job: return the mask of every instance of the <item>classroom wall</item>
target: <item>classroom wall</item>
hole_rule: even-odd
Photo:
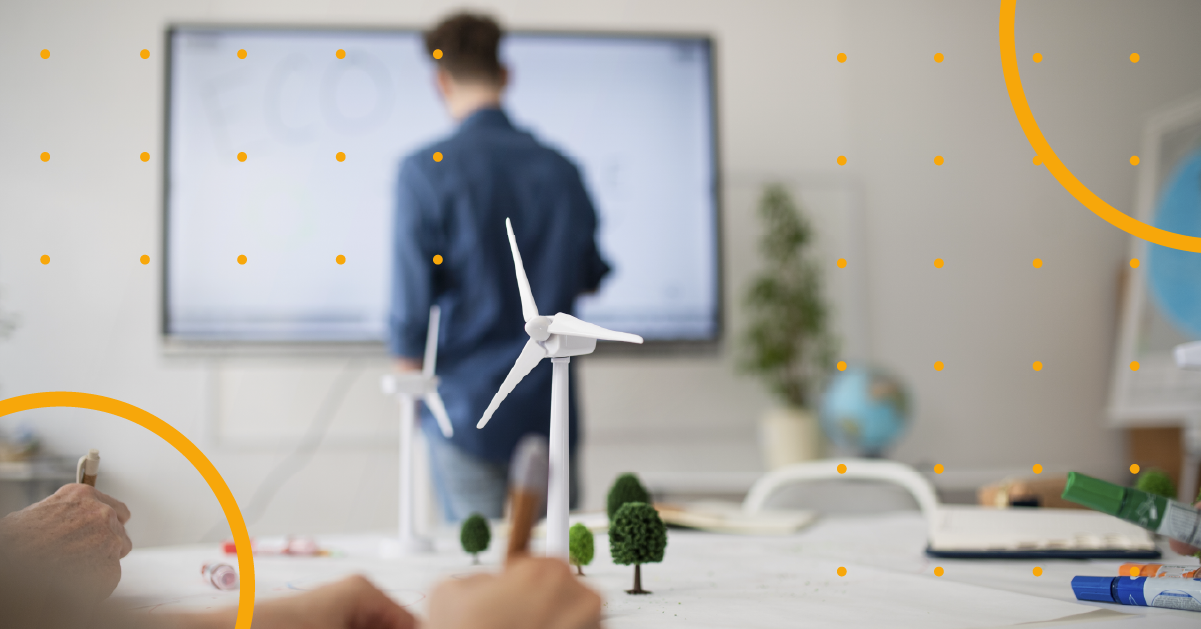
[[[615,471],[759,471],[756,421],[774,402],[754,379],[736,374],[741,295],[756,265],[754,204],[763,182],[785,180],[828,235],[821,245],[849,353],[893,369],[913,388],[915,425],[893,454],[903,462],[947,466],[947,477],[982,478],[1042,465],[1117,477],[1122,467],[1122,436],[1107,427],[1103,413],[1127,237],[1079,205],[1039,166],[1012,113],[999,68],[996,2],[810,2],[646,0],[574,3],[515,1],[477,3],[513,27],[711,32],[717,38],[722,164],[726,343],[713,352],[639,357],[595,356],[578,362],[586,425],[586,505],[598,506]],[[139,254],[159,254],[160,170],[130,157],[162,146],[162,25],[174,21],[405,25],[430,23],[458,3],[378,1],[177,0],[172,2],[8,2],[0,10],[0,306],[20,314],[21,328],[0,347],[0,397],[50,390],[86,391],[121,399],[162,417],[203,447],[247,513],[252,534],[311,533],[391,529],[395,523],[396,468],[394,408],[378,394],[379,359],[210,359],[164,355],[157,334],[159,266],[136,264]],[[1020,3],[1017,43],[1026,90],[1047,138],[1080,179],[1117,208],[1131,207],[1140,121],[1155,109],[1200,89],[1201,42],[1188,27],[1201,22],[1201,4],[1184,1]],[[69,455],[98,446],[105,456],[102,488],[129,502],[135,514],[129,532],[139,547],[222,536],[221,511],[201,477],[163,441],[124,420],[88,411],[49,408],[15,417],[36,424],[50,448]],[[321,446],[304,437],[341,377],[351,382]],[[846,256],[862,286],[850,288],[831,263]],[[865,225],[858,235],[838,231],[857,210]],[[848,310],[855,289],[865,297],[860,324]]]

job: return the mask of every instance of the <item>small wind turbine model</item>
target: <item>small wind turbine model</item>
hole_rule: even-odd
[[[444,436],[450,438],[453,434],[453,428],[437,388],[439,380],[434,374],[436,363],[440,310],[436,304],[430,308],[427,339],[421,372],[384,375],[381,383],[384,393],[398,397],[400,412],[400,441],[399,460],[400,464],[399,523],[399,554],[411,554],[432,551],[431,541],[417,535],[414,526],[414,468],[415,430],[418,400],[423,400],[436,419]]]
[[[634,334],[612,331],[563,313],[545,317],[539,314],[522,261],[510,220],[505,221],[515,266],[526,331],[530,338],[476,426],[481,429],[486,425],[500,404],[522,379],[544,358],[550,357],[553,365],[549,444],[549,484],[547,504],[547,555],[566,558],[568,554],[569,459],[568,413],[569,409],[568,383],[570,357],[592,353],[598,339],[642,344],[643,338]]]

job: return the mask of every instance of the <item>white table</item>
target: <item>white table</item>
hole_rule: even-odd
[[[629,596],[623,591],[632,586],[632,567],[614,565],[609,558],[607,536],[596,535],[596,559],[586,570],[586,582],[604,595],[606,627],[787,627],[800,626],[852,628],[911,627],[924,629],[1007,626],[1023,622],[1043,622],[1067,618],[1073,628],[1201,627],[1201,613],[1076,602],[1068,582],[1076,575],[1117,575],[1118,561],[999,561],[935,560],[924,555],[925,525],[916,512],[855,518],[827,518],[798,534],[785,537],[741,537],[671,530],[664,563],[643,565],[643,586],[655,593],[649,596]],[[438,580],[498,569],[504,539],[493,538],[492,549],[480,556],[484,565],[476,567],[459,548],[455,532],[449,531],[437,540],[437,553],[403,559],[384,559],[379,553],[384,536],[321,537],[322,545],[344,553],[334,557],[256,557],[258,599],[302,591],[351,573],[365,573],[401,604],[424,614],[427,594]],[[215,544],[134,550],[123,562],[123,579],[114,596],[118,605],[148,613],[202,609],[236,604],[237,592],[220,592],[202,582],[198,571],[203,563],[219,559],[236,566],[235,557],[222,555]],[[1167,554],[1164,560],[1197,561]],[[932,574],[936,565],[945,569],[942,578]],[[1039,578],[1031,573],[1036,564],[1044,570]],[[846,577],[836,575],[839,566],[847,568]]]

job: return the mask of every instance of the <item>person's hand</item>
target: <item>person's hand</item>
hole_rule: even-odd
[[[123,503],[87,485],[73,483],[63,486],[51,496],[31,506],[0,519],[0,536],[13,554],[63,578],[86,599],[100,600],[110,595],[121,578],[120,560],[133,548],[124,526],[130,517],[130,511]]]
[[[355,575],[298,595],[264,601],[255,605],[253,616],[253,629],[415,629],[417,620],[364,577]],[[176,615],[165,625],[174,629],[228,629],[234,626],[237,608],[230,608],[214,613]]]
[[[461,580],[450,580],[439,585],[432,593],[429,605],[429,629],[598,629],[600,625],[601,597],[578,581],[565,562],[552,558],[522,558],[513,561],[500,575],[477,575]]]
[[[1201,551],[1201,548],[1194,547],[1178,540],[1170,539],[1169,542],[1170,546],[1173,551],[1182,555],[1194,556]],[[1201,501],[1199,501],[1193,506],[1197,508],[1201,508]]]

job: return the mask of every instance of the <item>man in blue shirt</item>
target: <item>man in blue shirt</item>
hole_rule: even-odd
[[[425,34],[425,43],[436,64],[437,85],[447,109],[461,125],[453,135],[422,148],[402,162],[398,179],[394,240],[394,268],[390,347],[402,370],[420,369],[430,304],[439,303],[442,314],[437,367],[441,393],[454,427],[454,438],[445,440],[426,408],[421,421],[430,446],[434,480],[447,521],[456,522],[475,512],[494,518],[503,514],[509,458],[518,440],[527,433],[548,434],[552,364],[543,360],[505,400],[484,430],[474,427],[527,341],[514,266],[504,223],[510,217],[536,301],[545,312],[572,312],[578,295],[596,290],[609,268],[599,255],[595,240],[597,218],[576,166],[529,134],[514,127],[500,106],[508,74],[496,55],[502,31],[492,19],[463,13],[449,18]],[[573,451],[580,435],[574,384],[570,386],[570,438]],[[572,504],[576,503],[576,472],[572,472]]]

